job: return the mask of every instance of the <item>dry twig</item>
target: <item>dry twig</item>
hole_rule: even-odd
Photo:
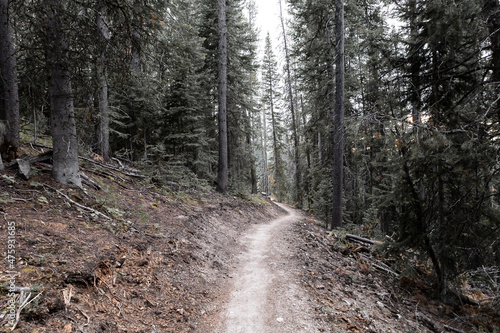
[[[45,187],[47,187],[62,196],[71,203],[76,206],[83,209],[91,212],[95,214],[103,217],[109,220],[112,220],[112,218],[90,207],[80,204],[76,202],[60,191],[48,185],[44,184],[42,185]]]

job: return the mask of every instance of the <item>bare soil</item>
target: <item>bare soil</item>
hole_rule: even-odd
[[[237,266],[231,273],[233,280],[230,284],[230,298],[225,302],[221,325],[216,332],[239,332],[243,333],[272,332],[319,332],[320,323],[310,316],[314,311],[309,295],[299,283],[300,269],[293,259],[293,252],[289,250],[294,244],[290,242],[291,228],[302,218],[299,212],[285,206],[279,205],[288,214],[269,222],[252,227],[240,240],[245,249],[239,256]]]
[[[15,332],[270,332],[447,332],[444,325],[466,332],[482,327],[482,332],[493,332],[500,325],[497,313],[487,313],[479,308],[451,307],[434,300],[419,281],[400,281],[383,272],[378,271],[352,248],[334,235],[328,236],[315,220],[303,212],[278,206],[262,197],[242,197],[224,196],[201,188],[160,190],[147,181],[91,164],[83,164],[83,171],[102,188],[82,190],[59,185],[43,169],[31,181],[22,180],[13,170],[0,173],[0,241],[2,260],[0,266],[0,331],[9,331],[5,314],[10,301],[19,301],[20,289],[10,295],[9,284],[12,270],[7,259],[8,225],[15,224],[15,284],[17,288],[27,287],[32,297],[39,296],[21,311]]]

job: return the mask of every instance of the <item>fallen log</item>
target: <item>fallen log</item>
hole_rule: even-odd
[[[27,157],[27,156],[19,158],[6,165],[7,170],[8,169],[12,169],[16,167],[19,163],[20,160],[23,161],[29,162],[29,164],[33,164],[35,163],[48,161],[52,159],[53,155],[53,151],[51,150],[44,153],[31,157]]]
[[[346,234],[346,239],[354,240],[360,242],[369,244],[373,245],[375,244],[380,245],[384,243],[379,241],[365,238],[351,234]]]
[[[16,159],[7,165],[6,166],[7,169],[13,169],[16,167],[18,167],[20,173],[23,178],[27,180],[31,178],[32,174],[31,169],[32,164],[37,163],[49,161],[53,158],[53,151],[51,150],[41,154],[31,157],[23,157]]]

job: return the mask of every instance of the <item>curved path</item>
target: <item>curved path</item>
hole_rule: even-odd
[[[255,226],[245,235],[240,240],[247,249],[238,257],[238,263],[232,274],[233,280],[229,299],[225,306],[220,332],[233,333],[241,333],[320,332],[313,318],[314,312],[309,303],[309,297],[300,284],[297,267],[291,249],[293,242],[292,226],[300,219],[300,215],[290,208],[280,205],[289,214],[268,223]]]

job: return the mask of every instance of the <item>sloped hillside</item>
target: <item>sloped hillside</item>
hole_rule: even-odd
[[[226,276],[228,259],[234,249],[237,235],[252,224],[279,214],[279,209],[261,198],[237,198],[197,189],[159,190],[133,172],[113,165],[114,170],[96,163],[84,162],[83,171],[93,183],[93,187],[85,185],[83,190],[59,185],[52,180],[42,164],[38,166],[38,175],[27,181],[20,178],[16,171],[7,171],[0,176],[0,201],[2,253],[6,253],[9,226],[15,226],[13,233],[15,240],[12,267],[5,256],[0,267],[3,286],[0,301],[4,313],[12,300],[21,305],[23,297],[27,303],[16,320],[16,332],[180,332],[199,331],[200,320],[217,310],[211,306],[217,289]],[[9,315],[3,317],[2,326],[9,324]],[[9,294],[10,281],[16,286]]]

